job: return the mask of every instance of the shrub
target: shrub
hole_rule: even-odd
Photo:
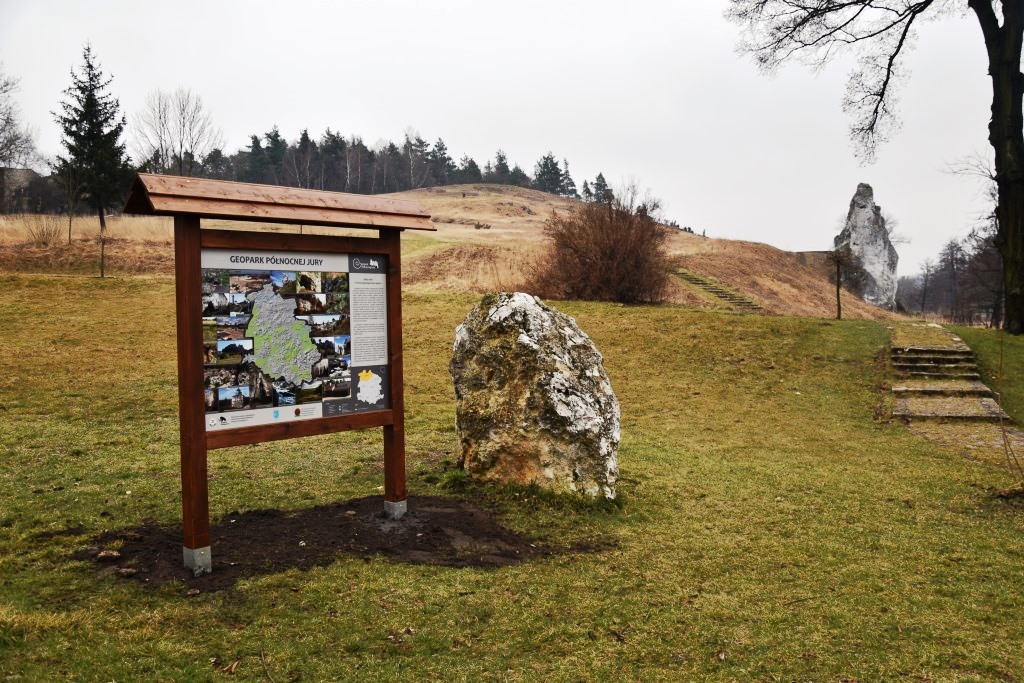
[[[43,214],[27,214],[21,217],[28,235],[28,241],[37,247],[50,247],[60,239],[64,229],[63,220],[58,216]]]
[[[640,201],[635,187],[628,187],[613,195],[609,193],[608,200],[577,204],[566,214],[553,214],[543,227],[548,240],[548,248],[538,264],[536,279],[537,294],[547,298],[611,301],[622,303],[654,303],[664,299],[669,280],[669,265],[666,248],[669,232],[655,219],[660,207],[656,200]]]

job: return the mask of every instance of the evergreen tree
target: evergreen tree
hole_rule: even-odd
[[[533,188],[553,194],[560,194],[562,187],[563,177],[562,170],[554,156],[550,151],[540,159],[536,164],[534,172]]]
[[[249,149],[244,164],[242,164],[243,171],[242,177],[245,182],[260,183],[266,182],[268,160],[261,139],[258,135],[251,135]]]
[[[530,177],[517,163],[509,172],[506,184],[522,187],[531,187],[532,182]]]
[[[605,179],[603,173],[599,173],[595,179],[592,188],[593,196],[595,202],[609,203],[612,201],[614,196]]]
[[[576,186],[570,174],[567,160],[563,157],[563,169],[561,175],[561,183],[559,193],[561,196],[573,198],[579,198]]]
[[[287,141],[282,137],[277,126],[275,124],[271,131],[265,134],[264,138],[266,145],[264,149],[266,160],[266,164],[265,173],[269,176],[268,181],[274,184],[283,184],[285,176],[284,171],[284,161],[285,155],[288,145]]]
[[[511,173],[507,160],[507,156],[500,148],[496,153],[495,163],[493,167],[493,178],[484,178],[489,182],[505,184],[510,182],[509,177]]]
[[[457,169],[452,159],[448,154],[446,145],[440,137],[427,154],[428,164],[430,168],[430,174],[437,185],[446,185],[452,182],[457,172]]]
[[[594,199],[594,195],[587,180],[584,180],[583,186],[581,192],[583,201],[590,203]]]
[[[233,179],[233,170],[230,158],[226,156],[221,148],[214,148],[203,158],[201,166],[201,174],[205,177],[216,179],[227,180]]]
[[[333,191],[341,191],[345,188],[346,172],[346,142],[345,137],[332,131],[328,128],[321,138],[320,147],[323,161],[324,173],[323,189]]]
[[[461,159],[457,173],[457,183],[479,183],[483,181],[483,176],[480,169],[475,160],[465,154]]]
[[[119,114],[119,101],[106,91],[113,78],[105,78],[94,56],[90,45],[86,44],[83,53],[83,63],[80,75],[71,70],[72,85],[64,92],[66,99],[61,103],[62,113],[53,114],[62,131],[62,143],[67,151],[67,157],[58,156],[58,164],[81,168],[84,193],[89,205],[98,212],[101,232],[101,278],[104,274],[104,247],[106,239],[105,213],[119,203],[128,187],[131,171],[124,144],[121,139],[126,123],[125,117]]]

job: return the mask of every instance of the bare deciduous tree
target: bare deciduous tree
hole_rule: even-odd
[[[0,166],[24,165],[30,162],[35,153],[35,144],[33,131],[22,122],[20,109],[14,99],[14,93],[18,90],[19,84],[18,80],[5,74],[0,63]]]
[[[200,96],[188,88],[180,87],[171,94],[159,89],[149,93],[146,98],[144,109],[134,117],[132,128],[133,151],[137,159],[144,162],[152,172],[186,176],[192,176],[200,171],[202,160],[212,151],[223,146],[223,137],[220,129],[216,127]]]
[[[871,161],[877,148],[897,126],[894,105],[899,84],[906,76],[902,58],[913,43],[915,28],[927,17],[970,10],[981,27],[992,85],[992,96],[989,140],[994,152],[998,224],[996,243],[1002,256],[1007,330],[1015,334],[1024,334],[1024,113],[1024,76],[1021,72],[1022,45],[1024,41],[1024,0],[731,0],[727,15],[747,29],[740,48],[753,55],[763,70],[770,72],[789,60],[799,60],[819,68],[834,56],[853,49],[860,59],[848,83],[843,109],[852,116],[850,130],[858,156]]]
[[[67,203],[68,221],[68,246],[72,244],[72,225],[77,206],[85,190],[85,173],[83,168],[71,159],[59,159],[51,165],[53,176],[61,190]]]

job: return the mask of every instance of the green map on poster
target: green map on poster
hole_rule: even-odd
[[[299,385],[304,381],[308,382],[313,379],[312,366],[320,360],[320,353],[310,337],[310,328],[301,320],[297,320],[294,314],[295,304],[294,300],[285,299],[275,293],[273,287],[268,284],[258,291],[253,298],[252,316],[245,335],[254,339],[254,363],[271,378],[281,378],[294,385]]]

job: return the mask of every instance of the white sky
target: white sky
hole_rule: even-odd
[[[513,3],[407,0],[193,2],[0,0],[0,63],[22,83],[17,97],[25,119],[36,127],[42,153],[60,151],[59,133],[52,117],[89,40],[129,121],[151,89],[187,86],[203,97],[233,152],[276,124],[290,141],[305,127],[317,138],[326,127],[373,143],[382,138],[398,141],[410,126],[431,142],[442,136],[455,160],[466,152],[482,166],[500,147],[528,172],[546,151],[567,159],[578,187],[601,171],[614,184],[631,178],[663,200],[667,217],[713,236],[765,242],[789,250],[827,250],[859,181],[873,185],[876,200],[912,241],[899,247],[901,274],[912,273],[950,237],[964,235],[985,207],[977,181],[945,173],[947,164],[977,151],[987,155],[990,91],[980,30],[971,16],[952,17],[924,25],[908,64],[912,76],[901,94],[902,131],[880,150],[876,164],[862,167],[853,157],[840,105],[851,61],[836,62],[818,74],[796,63],[770,79],[734,51],[740,29],[723,18],[726,0],[576,2],[523,0]]]

